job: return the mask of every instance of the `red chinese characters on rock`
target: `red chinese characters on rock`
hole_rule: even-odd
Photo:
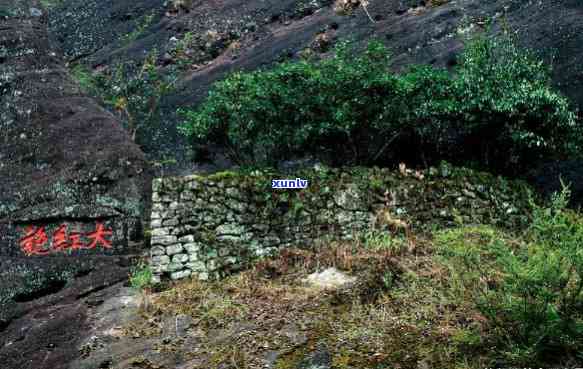
[[[69,242],[67,238],[67,225],[63,223],[53,234],[52,245],[52,249],[55,251],[64,251],[69,248]]]
[[[48,238],[45,231],[45,227],[38,227],[28,226],[25,231],[26,233],[24,237],[20,241],[20,245],[23,252],[27,255],[44,255],[48,254],[51,250],[45,250],[43,246],[48,242]]]
[[[102,223],[98,223],[95,231],[91,233],[87,234],[87,237],[92,240],[90,244],[86,247],[90,249],[95,248],[99,243],[105,248],[111,248],[111,242],[106,240],[104,237],[112,234],[112,230],[106,230]]]
[[[21,249],[27,256],[38,255],[46,255],[51,253],[66,252],[69,250],[94,249],[99,246],[108,249],[112,249],[112,242],[109,238],[113,233],[111,229],[107,229],[103,223],[97,221],[95,231],[86,233],[72,231],[68,232],[68,224],[61,224],[52,234],[52,240],[49,240],[44,226],[37,227],[28,225],[25,229],[25,234],[20,240],[20,245]],[[90,242],[84,243],[81,239],[84,235]]]

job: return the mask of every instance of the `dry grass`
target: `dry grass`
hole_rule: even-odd
[[[251,269],[218,282],[203,282],[192,280],[178,282],[170,289],[154,296],[152,300],[152,313],[142,319],[142,326],[132,326],[133,331],[146,335],[160,335],[159,317],[186,313],[194,318],[194,325],[204,332],[200,348],[186,356],[207,358],[201,361],[200,367],[263,368],[265,352],[275,350],[281,354],[277,365],[278,369],[293,368],[316,342],[325,341],[332,354],[335,368],[386,368],[389,363],[404,368],[416,368],[419,362],[425,360],[435,368],[454,368],[463,358],[458,349],[468,342],[464,335],[466,329],[481,329],[483,321],[469,306],[461,305],[448,295],[449,284],[448,271],[434,260],[431,242],[423,239],[418,240],[413,254],[408,247],[408,239],[396,237],[393,244],[370,244],[379,241],[370,238],[354,243],[339,242],[320,246],[314,250],[292,249],[283,250],[279,256],[259,262]],[[359,277],[357,286],[347,291],[319,291],[303,285],[300,281],[309,273],[332,266]],[[476,354],[471,363],[484,364]],[[305,339],[298,342],[292,335],[305,335]]]

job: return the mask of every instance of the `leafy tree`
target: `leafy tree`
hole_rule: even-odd
[[[228,147],[231,158],[243,164],[272,164],[291,156],[313,154],[344,164],[375,164],[407,159],[429,163],[444,159],[456,162],[477,161],[488,167],[503,170],[518,170],[538,159],[574,154],[580,146],[580,128],[566,98],[551,89],[548,68],[529,51],[517,48],[513,40],[507,37],[494,39],[478,38],[468,44],[454,73],[428,66],[415,66],[401,74],[390,73],[387,49],[378,41],[371,42],[363,52],[357,53],[350,43],[342,42],[337,46],[333,57],[324,60],[308,59],[281,62],[272,68],[245,73],[236,72],[213,86],[206,101],[196,109],[179,109],[185,120],[180,129],[199,143],[216,142]]]

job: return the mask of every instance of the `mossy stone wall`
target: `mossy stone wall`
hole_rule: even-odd
[[[251,261],[290,246],[309,246],[317,240],[334,239],[352,239],[371,227],[379,210],[386,209],[393,218],[404,220],[417,231],[427,230],[436,225],[447,226],[461,222],[493,224],[513,228],[525,225],[529,212],[529,187],[523,183],[444,164],[439,167],[417,172],[406,169],[395,171],[383,168],[363,168],[335,169],[319,167],[300,171],[290,176],[272,172],[237,173],[226,172],[205,176],[192,176],[155,179],[153,183],[153,207],[151,219],[151,262],[156,280],[165,277],[179,279],[191,276],[204,280],[219,278],[247,266]],[[309,181],[307,189],[271,189],[272,179],[300,178]]]

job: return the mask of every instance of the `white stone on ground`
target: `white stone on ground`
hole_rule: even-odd
[[[317,272],[311,274],[306,278],[302,281],[309,284],[314,287],[322,289],[337,289],[352,284],[356,281],[356,277],[352,277],[332,267],[325,270],[319,273]]]

